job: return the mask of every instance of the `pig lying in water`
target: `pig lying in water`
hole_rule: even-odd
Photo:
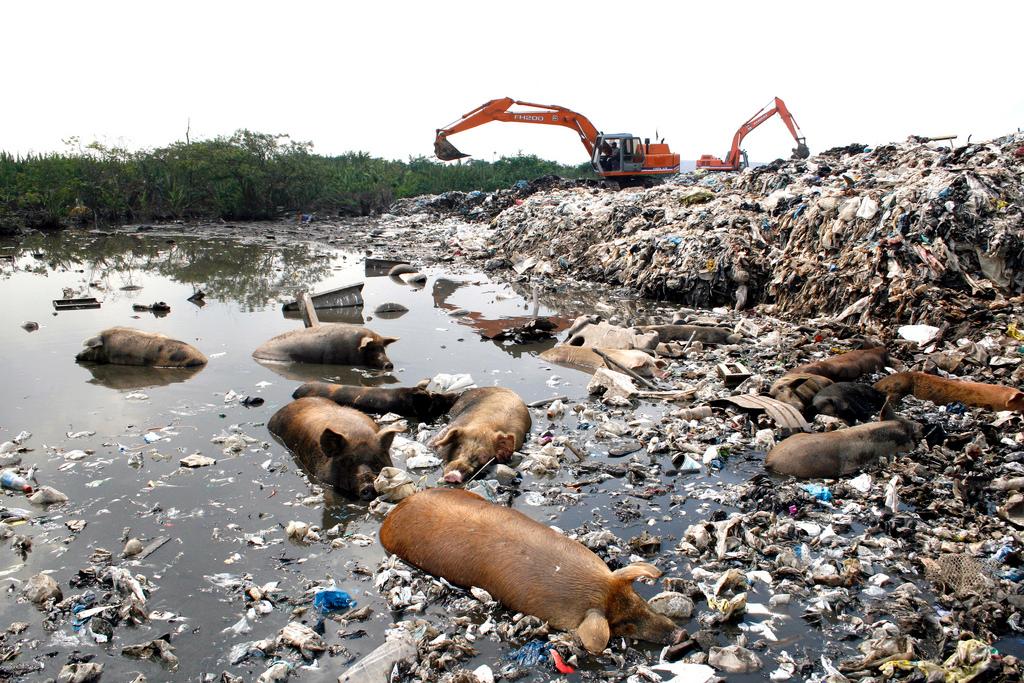
[[[526,435],[533,425],[528,408],[519,396],[509,389],[498,387],[469,389],[461,394],[450,412],[452,420],[447,429],[434,439],[432,445],[445,462],[444,481],[451,483],[460,483],[471,476],[493,458],[500,463],[507,462],[515,451],[522,447]]]
[[[391,388],[337,385],[324,382],[307,382],[295,390],[291,396],[295,399],[310,396],[320,396],[331,400],[339,405],[351,407],[364,412],[378,414],[394,413],[424,421],[432,421],[447,413],[453,406],[458,398],[457,394],[438,393],[430,391],[421,386],[413,387]]]
[[[869,349],[854,350],[815,362],[799,366],[786,374],[804,373],[822,376],[835,382],[855,380],[864,375],[881,371],[890,361],[886,347],[877,347]]]
[[[539,354],[539,357],[547,361],[594,370],[604,367],[609,367],[614,370],[618,368],[608,366],[603,358],[596,353],[593,348],[563,345],[554,347]],[[667,364],[663,361],[657,360],[648,353],[633,349],[603,349],[596,349],[601,351],[617,362],[644,377],[650,377],[657,373]]]
[[[474,493],[456,489],[426,489],[405,499],[385,518],[379,534],[383,548],[408,563],[459,586],[483,588],[506,607],[538,617],[557,629],[574,630],[587,650],[595,654],[603,651],[612,635],[665,644],[676,642],[684,633],[669,618],[654,612],[632,587],[633,580],[640,577],[658,578],[660,570],[646,563],[633,564],[613,572],[588,548],[515,510],[490,503]]]
[[[835,479],[852,474],[881,457],[911,451],[923,435],[923,428],[916,422],[896,418],[887,405],[883,408],[881,421],[823,433],[801,433],[786,438],[770,451],[765,461],[766,467],[778,473],[790,475],[800,478],[824,478]]]
[[[394,427],[380,428],[371,418],[356,410],[341,406],[323,397],[306,397],[291,402],[276,412],[267,423],[268,430],[279,438],[296,457],[308,474],[319,482],[349,495],[357,495],[366,501],[375,497],[374,480],[382,468],[392,466],[390,448],[394,438],[401,430]]]
[[[207,357],[192,346],[184,342],[169,338],[161,334],[142,331],[124,327],[114,327],[106,330],[84,342],[85,348],[76,357],[76,361],[167,368],[180,368],[202,366],[208,362]]]
[[[914,395],[917,399],[927,400],[939,405],[958,402],[995,411],[1011,411],[1024,412],[1024,393],[1012,387],[950,379],[919,372],[902,372],[885,377],[874,385],[875,389],[895,399],[900,399],[909,394]]]
[[[823,389],[833,384],[832,380],[818,375],[806,373],[788,373],[773,383],[769,391],[769,395],[779,401],[790,405],[802,411],[812,404],[813,398]]]
[[[292,330],[274,337],[257,348],[252,355],[257,359],[270,361],[367,366],[374,368],[390,370],[393,366],[384,349],[398,338],[382,336],[364,327],[344,324],[322,324],[314,327]]]
[[[811,402],[814,412],[839,418],[850,424],[867,421],[881,409],[885,402],[885,395],[868,385],[850,382],[838,382],[824,388],[815,395]]]

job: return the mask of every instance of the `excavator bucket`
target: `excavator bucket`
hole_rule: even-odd
[[[810,151],[803,139],[799,140],[796,148],[792,150],[792,158],[797,159],[807,159],[810,155]]]
[[[445,161],[450,161],[470,156],[461,152],[451,143],[444,137],[438,137],[435,141],[434,146],[435,154],[438,159]]]

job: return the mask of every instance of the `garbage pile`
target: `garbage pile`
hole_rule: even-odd
[[[555,187],[508,203],[482,195],[473,201],[505,208],[493,218],[489,249],[478,256],[506,256],[518,272],[595,280],[629,287],[641,294],[705,308],[723,304],[743,309],[762,302],[791,317],[835,316],[837,320],[865,324],[900,323],[957,324],[1020,294],[1024,217],[1024,159],[1014,154],[1024,141],[1020,133],[987,142],[973,143],[951,150],[913,141],[867,149],[862,144],[835,149],[806,160],[782,161],[737,173],[683,174],[672,183],[645,190],[616,191],[588,186]],[[420,198],[399,209],[428,208],[440,200]]]
[[[468,192],[451,191],[436,195],[425,195],[397,200],[389,209],[388,213],[395,216],[405,216],[426,213],[436,216],[446,216],[457,215],[473,221],[488,221],[509,207],[520,204],[528,197],[539,192],[548,192],[558,189],[569,189],[579,187],[596,186],[599,181],[564,179],[558,176],[546,175],[531,181],[519,180],[512,187],[492,192],[484,192],[477,190]]]

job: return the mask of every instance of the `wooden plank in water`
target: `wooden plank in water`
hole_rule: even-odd
[[[304,324],[306,328],[315,327],[320,324],[312,299],[308,292],[302,292],[299,297],[300,310]]]
[[[93,297],[88,298],[64,299],[53,300],[54,309],[59,311],[64,310],[94,309],[101,307],[101,302]]]

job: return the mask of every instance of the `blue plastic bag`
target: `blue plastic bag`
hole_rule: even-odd
[[[825,502],[831,502],[833,498],[831,491],[827,487],[816,484],[805,484],[801,488],[816,499]]]
[[[553,647],[552,643],[536,640],[530,642],[518,649],[507,654],[506,658],[511,660],[521,666],[531,667],[535,666],[543,660],[547,659],[548,653]]]
[[[357,603],[346,592],[338,590],[323,590],[318,592],[314,595],[313,604],[315,609],[322,614],[326,614],[338,611],[354,608]]]

